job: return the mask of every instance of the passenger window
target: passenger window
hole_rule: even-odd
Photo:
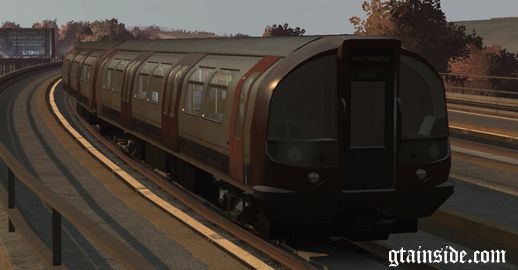
[[[210,68],[200,67],[193,72],[189,78],[185,95],[184,104],[182,111],[196,115],[200,114],[202,100],[204,89],[204,85],[208,80],[214,71],[214,68]]]
[[[114,75],[115,69],[120,61],[120,59],[115,59],[111,61],[108,64],[103,76],[103,89],[113,91],[114,81]]]
[[[218,122],[222,122],[224,114],[227,95],[227,90],[233,78],[235,71],[225,70],[221,70],[216,73],[210,80],[204,103],[204,112],[202,116],[205,118],[213,120]]]
[[[152,96],[150,88],[151,77],[155,68],[158,66],[158,63],[153,63],[149,62],[149,63],[144,64],[139,73],[138,74],[135,85],[134,90],[134,97],[138,99],[142,99],[148,101],[152,100]]]
[[[159,103],[159,97],[161,92],[162,92],[164,80],[164,72],[167,68],[167,66],[163,65],[158,65],[153,72],[151,79],[150,87],[148,93],[148,101],[152,102],[153,103]]]

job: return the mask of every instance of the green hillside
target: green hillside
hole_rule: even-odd
[[[489,20],[484,20],[462,21],[454,22],[457,24],[466,26],[466,32],[470,33],[474,28],[479,36],[483,37],[484,41],[484,45],[500,44],[504,48],[511,52],[518,53],[518,17],[508,17],[504,18],[493,18]]]

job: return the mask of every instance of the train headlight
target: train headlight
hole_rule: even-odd
[[[427,174],[426,170],[425,170],[421,168],[421,169],[416,170],[416,176],[419,181],[423,182],[427,181]]]
[[[315,185],[320,183],[320,175],[316,172],[310,172],[307,176],[308,181],[312,184],[316,184]]]

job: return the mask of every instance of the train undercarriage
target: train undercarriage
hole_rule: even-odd
[[[227,182],[216,178],[209,173],[188,163],[141,139],[107,122],[97,118],[78,104],[78,112],[88,123],[96,125],[101,135],[110,138],[122,151],[136,159],[142,161],[175,183],[209,203],[235,222],[265,237],[273,239],[314,238],[334,236],[344,236],[350,240],[386,240],[391,233],[412,232],[417,231],[417,218],[429,215],[451,195],[451,183],[447,182],[434,188],[416,192],[374,191],[368,193],[352,192],[340,192],[332,194],[302,194],[267,186],[255,186],[250,193],[246,193]],[[385,208],[378,208],[381,204]]]

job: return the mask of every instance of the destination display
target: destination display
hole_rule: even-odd
[[[55,51],[55,29],[10,28],[8,29],[0,29],[0,59],[13,58],[50,58],[54,57]]]

